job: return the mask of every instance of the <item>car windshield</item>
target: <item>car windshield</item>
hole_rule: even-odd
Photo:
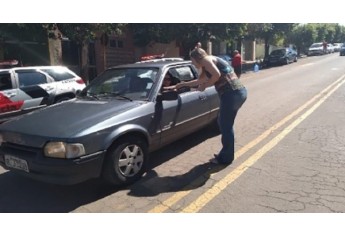
[[[88,97],[96,99],[107,99],[111,98],[131,100],[147,100],[154,84],[157,78],[158,68],[121,68],[117,69],[111,69],[107,70],[100,75],[94,80],[80,93],[80,97]]]
[[[286,49],[281,49],[279,50],[275,50],[271,52],[271,55],[284,55],[286,51]]]
[[[46,68],[40,69],[45,72],[54,78],[55,81],[61,81],[69,79],[76,77],[75,76],[69,72],[66,68],[60,67],[56,67],[58,68]]]
[[[322,43],[314,43],[316,44],[312,44],[310,48],[315,48],[322,47]]]

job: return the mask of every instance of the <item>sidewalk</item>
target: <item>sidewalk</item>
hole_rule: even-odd
[[[272,67],[265,67],[263,61],[246,61],[246,63],[243,63],[242,66],[242,74],[247,74],[251,72],[254,72],[254,67],[256,63],[257,63],[259,67],[259,71],[263,69],[269,69]],[[302,54],[300,55],[299,55],[298,59],[302,59],[307,58],[307,56],[303,54]]]

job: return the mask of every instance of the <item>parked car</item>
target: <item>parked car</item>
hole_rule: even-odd
[[[307,54],[308,56],[319,55],[323,55],[328,52],[326,51],[325,51],[323,47],[323,43],[322,42],[318,43],[313,43],[309,48]]]
[[[196,70],[190,61],[162,59],[118,66],[106,70],[96,78],[74,99],[23,115],[18,119],[7,122],[0,126],[0,165],[9,170],[43,181],[59,184],[75,184],[93,178],[101,177],[106,181],[115,185],[130,184],[140,178],[145,171],[149,158],[149,153],[185,136],[210,124],[215,124],[219,108],[219,100],[215,87],[210,87],[202,92],[195,89],[182,88],[178,91],[162,91],[162,85],[165,74],[169,72],[178,81],[187,81],[195,79],[197,75]]]
[[[327,44],[327,53],[334,53],[334,48],[333,44]]]
[[[19,67],[3,69],[0,69],[0,121],[6,120],[11,117],[21,114],[49,105],[73,98],[85,87],[84,81],[72,71],[65,67],[61,66],[36,66],[34,67]]]
[[[339,52],[342,45],[341,43],[333,43],[334,52]]]
[[[221,54],[216,56],[219,57],[226,61],[231,65],[232,63],[232,57],[227,54]]]
[[[345,42],[344,42],[341,47],[339,52],[340,56],[344,56],[345,54]]]
[[[276,49],[271,52],[267,58],[265,58],[265,62],[264,63],[268,66],[277,65],[281,65],[288,64],[292,62],[297,62],[298,58],[297,53],[296,51],[290,48],[282,48],[280,49]]]

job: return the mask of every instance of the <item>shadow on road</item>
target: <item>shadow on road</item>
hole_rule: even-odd
[[[112,188],[96,180],[89,181],[84,183],[71,186],[63,186],[44,183],[36,181],[23,177],[11,172],[7,172],[0,175],[0,212],[3,213],[9,212],[18,213],[38,213],[42,212],[51,213],[56,213],[69,212],[75,209],[79,206],[92,202],[111,194],[116,191]]]
[[[8,171],[0,174],[0,213],[39,213],[43,212],[48,213],[59,213],[70,212],[79,207],[98,200],[122,190],[105,184],[97,179],[70,186],[64,186],[49,184],[32,180]],[[158,194],[161,192],[169,192],[178,191],[189,186],[188,184],[196,179],[201,179],[201,183],[197,183],[191,188],[196,188],[204,184],[209,177],[208,173],[217,170],[216,166],[211,167],[209,163],[197,166],[192,169],[188,172],[177,176],[162,178],[157,177],[154,167],[162,164],[172,158],[177,156],[196,145],[212,137],[217,136],[219,132],[210,128],[206,128],[182,139],[158,151],[151,154],[150,165],[148,172],[140,181],[126,188],[130,190],[130,195],[141,196],[150,196]],[[149,185],[152,181],[156,185]]]
[[[141,197],[155,196],[161,194],[159,193],[185,191],[195,189],[200,187],[204,185],[213,173],[218,172],[227,167],[223,165],[217,165],[210,163],[205,163],[200,165],[196,166],[186,173],[180,175],[163,177],[159,177],[154,170],[149,171],[146,176],[131,189],[128,195],[132,196]]]
[[[151,166],[144,177],[134,185],[129,188],[130,190],[129,195],[132,196],[142,197],[149,196],[155,196],[161,193],[168,192],[175,192],[193,189],[203,186],[210,177],[212,173],[218,172],[226,167],[209,163],[205,163],[194,167],[186,173],[181,173],[180,175],[163,177],[159,177],[154,170],[155,167],[160,165],[177,156],[191,148],[219,134],[219,130],[213,126],[209,126],[203,130],[197,132],[170,145],[166,148],[151,154],[150,161]]]

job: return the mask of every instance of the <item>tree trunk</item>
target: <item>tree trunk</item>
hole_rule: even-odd
[[[61,65],[62,63],[62,51],[61,40],[57,39],[53,39],[49,38],[48,41],[49,48],[50,62],[51,65]]]
[[[0,38],[0,61],[3,60],[4,60],[4,44]]]
[[[89,67],[88,52],[88,46],[89,46],[87,42],[83,42],[81,48],[81,75],[85,82],[89,83],[89,75],[88,71]]]
[[[62,63],[62,51],[61,34],[59,30],[55,24],[51,29],[48,30],[48,43],[50,60],[50,64],[53,65],[61,65]]]
[[[268,57],[269,53],[269,46],[270,48],[269,41],[269,40],[266,36],[265,41],[265,57]]]

